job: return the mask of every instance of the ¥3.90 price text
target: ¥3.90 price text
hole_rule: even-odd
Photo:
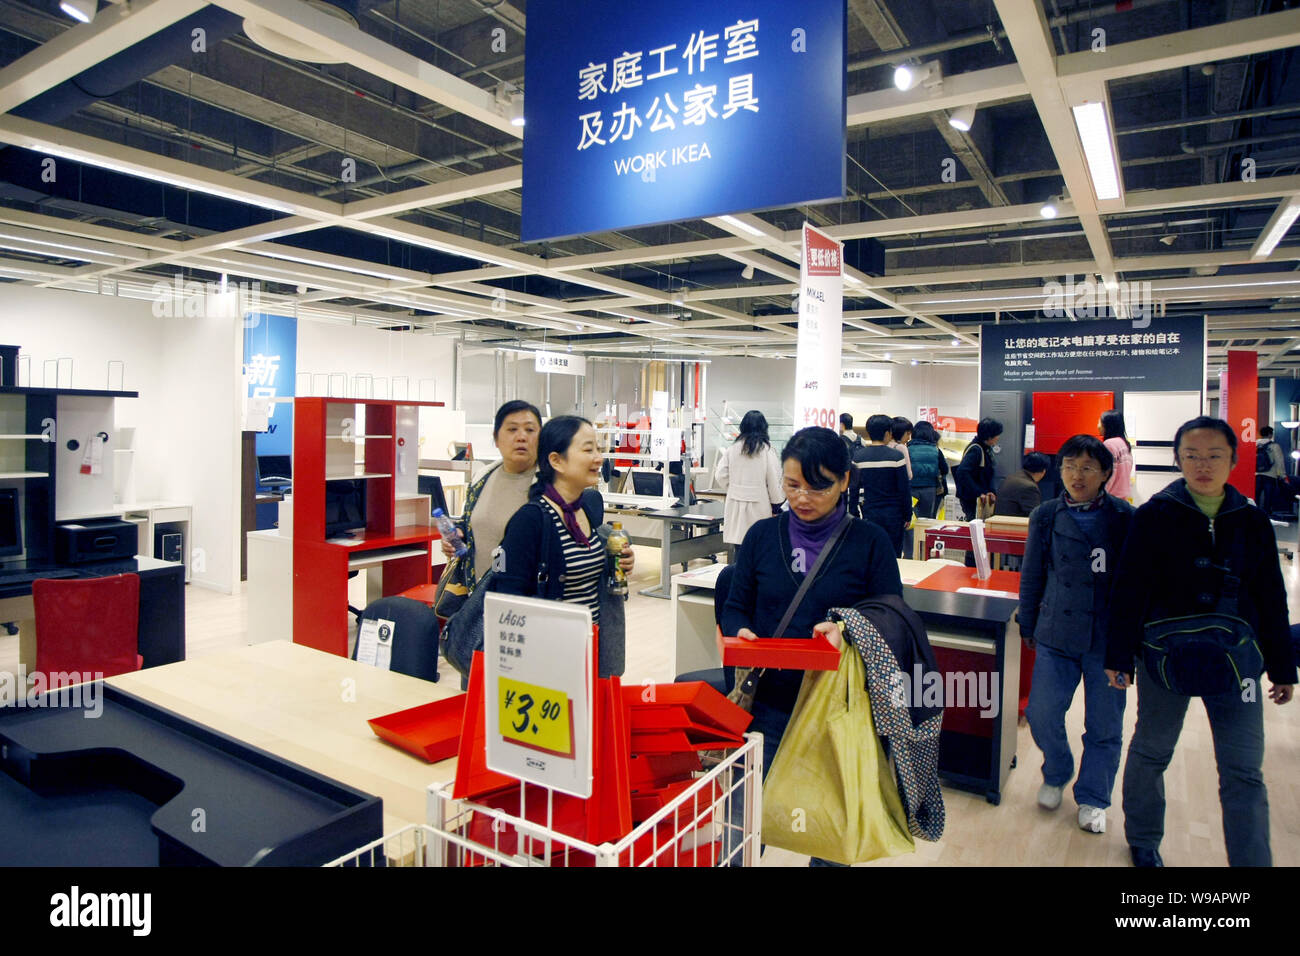
[[[573,756],[572,705],[565,693],[500,676],[498,680],[499,705],[498,726],[502,738],[518,745],[565,757]]]

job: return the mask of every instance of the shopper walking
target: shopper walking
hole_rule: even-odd
[[[1173,756],[1191,696],[1200,696],[1209,719],[1218,770],[1225,841],[1229,865],[1271,865],[1267,795],[1261,769],[1264,751],[1262,669],[1272,682],[1267,695],[1276,705],[1290,702],[1298,676],[1287,621],[1287,601],[1273,530],[1268,518],[1227,482],[1237,458],[1237,436],[1228,422],[1203,415],[1181,425],[1174,438],[1175,460],[1183,475],[1137,510],[1115,581],[1105,660],[1112,687],[1127,688],[1138,678],[1137,728],[1129,747],[1123,782],[1125,832],[1135,866],[1160,866],[1165,810],[1164,772]],[[1259,652],[1208,655],[1191,663],[1179,648],[1192,646],[1187,636],[1211,624],[1205,616],[1217,612],[1238,616],[1255,637]],[[1176,627],[1185,633],[1160,660],[1170,618],[1184,618]],[[1170,677],[1188,693],[1169,687]]]
[[[827,543],[831,548],[799,605],[794,609],[783,637],[808,638],[820,632],[838,646],[843,643],[839,624],[826,621],[831,607],[850,607],[871,596],[903,593],[894,550],[884,530],[870,522],[853,519],[844,500],[850,484],[850,466],[844,441],[829,429],[816,427],[799,430],[790,440],[782,453],[782,485],[790,510],[757,522],[750,529],[740,550],[722,616],[722,633],[750,639],[773,636],[809,570],[813,568]],[[764,734],[764,772],[770,767],[795,705],[804,673],[796,670],[768,670],[763,673],[754,692],[751,729]]]
[[[1088,832],[1103,833],[1120,760],[1125,699],[1122,692],[1110,686],[1104,669],[1109,602],[1114,573],[1132,522],[1133,507],[1103,490],[1113,470],[1113,458],[1103,442],[1089,434],[1068,438],[1059,451],[1060,470],[1065,487],[1063,495],[1036,508],[1031,516],[1020,580],[1019,630],[1036,653],[1026,714],[1035,743],[1043,754],[1042,780],[1037,803],[1047,811],[1059,808],[1064,788],[1074,776],[1074,762],[1065,726],[1065,716],[1082,679],[1085,703],[1083,749],[1073,793],[1078,809],[1078,826]]]
[[[903,454],[909,483],[914,476],[908,448],[913,432],[913,425],[911,421],[901,416],[895,416],[892,420],[890,432],[890,440],[885,444],[889,447],[899,451]]]
[[[462,515],[458,526],[469,552],[464,583],[470,591],[491,566],[492,554],[501,542],[508,521],[528,499],[528,492],[536,473],[538,435],[542,427],[540,410],[526,401],[517,400],[504,403],[495,413],[493,439],[502,459],[469,486]],[[445,538],[440,542],[443,553],[449,562],[454,557],[454,543]]]
[[[1111,453],[1115,463],[1113,472],[1106,486],[1107,494],[1133,502],[1132,476],[1134,471],[1134,461],[1131,445],[1126,437],[1124,420],[1121,412],[1114,408],[1103,413],[1099,422],[1099,431],[1106,447]]]
[[[1281,510],[1281,482],[1287,476],[1281,446],[1274,439],[1274,431],[1269,425],[1259,429],[1259,440],[1256,446],[1256,470],[1255,499],[1257,504],[1266,515],[1270,515],[1275,511]]]
[[[723,531],[723,539],[728,548],[729,563],[734,563],[736,547],[740,545],[749,529],[755,522],[771,516],[771,506],[783,502],[780,464],[770,444],[767,421],[761,412],[752,409],[742,417],[738,438],[719,455],[713,477],[713,486],[726,491]]]
[[[936,517],[938,507],[947,493],[947,476],[950,469],[946,458],[938,446],[939,436],[932,424],[926,421],[920,421],[914,426],[911,440],[907,445],[909,457],[912,463],[911,496],[917,500],[914,511],[917,517],[931,519]]]
[[[878,414],[870,417],[866,425],[869,443],[856,450],[853,456],[853,477],[850,499],[850,509],[855,516],[874,523],[883,529],[891,542],[895,556],[900,555],[905,529],[910,525],[912,514],[911,494],[902,453],[885,445],[890,436],[893,422],[889,416]]]
[[[839,433],[846,445],[851,457],[854,450],[863,444],[861,438],[853,431],[854,421],[852,414],[845,412],[839,415]]]
[[[997,420],[985,417],[977,423],[976,440],[969,444],[954,472],[957,496],[967,521],[977,518],[977,505],[982,501],[991,506],[997,499],[993,488],[994,474],[993,451],[997,438],[1002,434],[1003,426]]]
[[[559,416],[546,423],[538,437],[537,479],[529,490],[529,501],[512,515],[505,530],[499,567],[491,582],[492,591],[584,604],[591,609],[593,623],[600,625],[599,666],[601,676],[621,675],[624,669],[625,639],[621,612],[615,620],[603,620],[602,598],[608,607],[610,570],[603,541],[597,531],[603,520],[603,499],[595,489],[599,481],[602,459],[594,428],[588,420],[575,416]],[[623,548],[618,565],[630,573],[635,562],[631,547]]]

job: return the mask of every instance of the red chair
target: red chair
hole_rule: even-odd
[[[36,666],[38,671],[47,675],[56,672],[101,673],[106,677],[139,670],[144,662],[138,651],[139,579],[137,574],[121,574],[112,576],[86,579],[39,579],[32,583],[37,647]]]

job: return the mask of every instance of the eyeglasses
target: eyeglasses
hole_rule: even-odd
[[[1072,464],[1066,463],[1061,466],[1061,474],[1077,474],[1083,477],[1093,477],[1101,473],[1101,469],[1092,465],[1077,466]]]
[[[1230,460],[1229,457],[1221,454],[1212,454],[1207,456],[1203,456],[1191,454],[1184,454],[1180,456],[1180,460],[1194,466],[1203,463],[1211,465],[1215,465]]]
[[[824,489],[817,490],[795,485],[783,484],[783,490],[787,498],[804,497],[823,500],[839,492],[839,488],[834,484]]]

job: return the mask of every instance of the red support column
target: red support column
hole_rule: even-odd
[[[1257,352],[1250,350],[1229,350],[1227,368],[1228,384],[1225,410],[1221,408],[1222,417],[1231,425],[1238,437],[1238,460],[1231,473],[1229,482],[1243,494],[1253,499],[1255,491],[1255,450],[1259,425],[1256,419],[1258,412],[1258,375]]]

